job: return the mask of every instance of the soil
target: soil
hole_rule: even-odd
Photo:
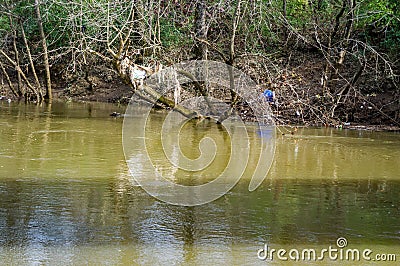
[[[79,74],[72,75],[60,78],[54,87],[53,93],[53,97],[61,99],[77,101],[84,101],[105,102],[127,104],[134,93],[131,88],[120,80],[115,72],[104,66],[96,66],[91,69]]]

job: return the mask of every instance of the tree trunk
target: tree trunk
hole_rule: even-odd
[[[10,89],[13,94],[18,98],[20,97],[20,96],[15,89],[7,72],[2,62],[0,60],[0,67],[4,76],[5,76]]]
[[[235,89],[234,77],[233,73],[233,69],[235,58],[235,40],[240,18],[241,10],[241,0],[239,0],[236,7],[232,23],[232,33],[230,43],[230,47],[229,60],[226,62],[229,75],[230,85],[231,102],[230,107],[227,111],[218,118],[218,123],[222,123],[225,120],[232,114],[234,109],[238,102],[238,96]]]
[[[17,83],[17,88],[16,92],[18,96],[18,98],[22,98],[23,94],[24,96],[22,85],[22,81],[20,73],[17,68],[21,67],[20,66],[19,59],[19,52],[17,48],[17,32],[13,24],[12,18],[10,14],[9,16],[9,20],[11,29],[12,29],[13,41],[14,59],[16,63],[16,67]]]
[[[139,97],[149,102],[154,104],[161,103],[166,106],[172,108],[186,117],[191,119],[195,118],[199,118],[202,116],[196,112],[178,104],[175,104],[175,101],[161,94],[149,86],[141,84],[136,84],[135,80],[131,80],[130,70],[130,66],[133,65],[133,62],[126,58],[126,62],[121,63],[121,61],[116,59],[113,60],[112,64],[114,68],[119,75],[122,80],[134,90]]]
[[[46,38],[44,33],[42,20],[39,5],[39,0],[35,0],[35,10],[37,18],[37,22],[39,29],[40,36],[42,44],[44,60],[45,71],[46,75],[45,77],[46,83],[46,93],[44,97],[48,102],[52,102],[52,88],[51,83],[50,68],[49,63],[47,46],[46,42]]]
[[[195,31],[196,37],[197,39],[206,40],[207,38],[206,14],[206,11],[205,0],[198,0],[196,5],[195,14]],[[195,49],[195,53],[198,59],[207,60],[207,55],[208,51],[207,47],[203,42],[197,41]]]
[[[336,72],[337,71],[338,71],[340,67],[342,67],[349,44],[349,39],[351,35],[354,17],[354,9],[356,6],[356,0],[350,0],[350,5],[349,7],[350,9],[348,13],[346,18],[347,20],[346,22],[345,33],[343,37],[344,44],[339,54],[339,58],[337,62]]]
[[[37,97],[37,102],[41,102],[43,99],[40,87],[41,87],[36,71],[33,60],[31,54],[29,44],[28,44],[24,29],[22,24],[21,22],[20,28],[21,26],[21,31],[24,43],[27,51],[27,55],[30,63],[31,68],[35,81],[35,83],[37,88],[37,92],[36,99]]]
[[[29,89],[36,95],[38,95],[38,93],[35,88],[36,87],[32,86],[28,79],[18,64],[14,61],[1,49],[0,50],[0,54],[2,54],[7,60],[8,61],[13,65],[20,75],[25,82]]]
[[[288,33],[287,30],[287,0],[283,0],[282,5],[282,11],[284,20],[284,24],[282,29],[285,42],[286,44],[287,42]]]

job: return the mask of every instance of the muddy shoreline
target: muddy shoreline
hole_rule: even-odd
[[[125,108],[128,104],[133,94],[129,87],[125,88],[122,90],[107,92],[103,91],[99,93],[92,93],[85,95],[82,94],[77,96],[75,95],[69,95],[62,91],[56,91],[57,96],[54,100],[58,102],[73,102],[84,103],[99,102],[116,104],[115,113],[110,113],[110,117],[115,117],[118,119],[123,119],[123,114],[117,112],[121,107]],[[355,123],[345,123],[337,125],[333,125],[311,124],[307,125],[301,124],[296,124],[295,122],[288,124],[277,123],[276,122],[277,126],[282,126],[287,128],[287,131],[279,133],[283,135],[290,134],[294,135],[297,131],[297,128],[304,127],[328,127],[332,128],[353,130],[366,131],[375,131],[396,132],[400,132],[400,127],[391,125],[379,125]],[[2,96],[4,97],[0,101],[7,102],[9,98],[11,102],[16,100],[15,98]],[[244,117],[245,121],[248,118]],[[118,115],[114,115],[116,112]]]
[[[54,100],[67,102],[71,101],[78,102],[104,102],[128,105],[131,98],[134,93],[131,87],[121,81],[114,71],[104,66],[96,66],[85,75],[79,74],[67,76],[55,76],[53,79],[54,85],[53,94]],[[370,113],[359,113],[356,121],[337,121],[330,123],[319,123],[315,120],[305,118],[301,119],[292,111],[296,109],[283,109],[273,103],[271,106],[277,126],[287,126],[293,128],[297,126],[314,127],[333,127],[341,129],[378,131],[391,131],[395,132],[400,131],[400,123],[389,123],[389,119],[381,119],[375,115],[373,120]],[[236,112],[246,121],[252,121],[251,110],[242,105],[237,108]],[[0,87],[0,101],[17,100],[10,93],[9,89],[6,86]],[[384,103],[390,101],[391,97],[382,94],[380,100]],[[308,84],[304,84],[304,86],[312,87],[315,83],[314,79],[309,78]],[[281,106],[290,105],[289,100],[286,102],[279,99]],[[300,75],[307,77],[307,68],[306,67]],[[281,87],[276,89],[282,92],[282,96],[284,91]],[[217,98],[224,98],[224,95],[217,95]],[[321,107],[316,105],[317,109]]]

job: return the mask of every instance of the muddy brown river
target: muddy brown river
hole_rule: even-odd
[[[133,179],[126,163],[122,146],[122,117],[109,117],[113,111],[124,113],[124,107],[106,103],[53,103],[50,107],[2,102],[0,106],[0,265],[298,265],[365,264],[380,265],[394,265],[400,261],[400,133],[376,132],[319,128],[300,128],[294,135],[284,134],[288,129],[278,128],[274,161],[266,179],[254,192],[248,191],[252,168],[251,162],[240,182],[223,197],[204,205],[191,207],[175,206],[160,201],[147,194]],[[191,127],[182,133],[191,136],[211,136],[224,150],[223,139],[213,123],[206,127]],[[217,158],[212,169],[216,171],[227,164],[226,152]],[[163,112],[151,113],[153,126],[157,128],[165,116]],[[166,164],[164,170],[185,182],[185,172],[175,172]],[[187,144],[183,145],[186,153],[199,154],[198,147]],[[160,145],[149,145],[150,153],[160,153]],[[137,171],[145,175],[147,170],[138,165]],[[137,150],[138,158],[145,152]],[[261,137],[254,133],[250,138]]]

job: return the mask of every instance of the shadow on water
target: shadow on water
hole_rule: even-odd
[[[226,247],[253,247],[253,251],[263,243],[273,243],[277,245],[320,245],[334,243],[337,237],[344,236],[354,245],[368,243],[372,248],[376,245],[398,245],[400,238],[400,226],[398,222],[400,218],[400,183],[396,181],[361,181],[327,182],[320,180],[279,180],[267,182],[259,189],[249,195],[246,184],[239,184],[231,193],[216,201],[199,207],[178,207],[159,202],[150,197],[139,188],[132,186],[129,180],[112,179],[95,182],[10,181],[1,183],[0,201],[2,206],[0,222],[1,246],[21,250],[32,248],[65,247],[133,246],[137,251],[150,256],[155,249],[163,250],[163,254],[152,254],[161,261],[186,260],[192,261],[204,256],[203,251],[229,253]],[[235,251],[241,255],[251,256],[246,248]]]

